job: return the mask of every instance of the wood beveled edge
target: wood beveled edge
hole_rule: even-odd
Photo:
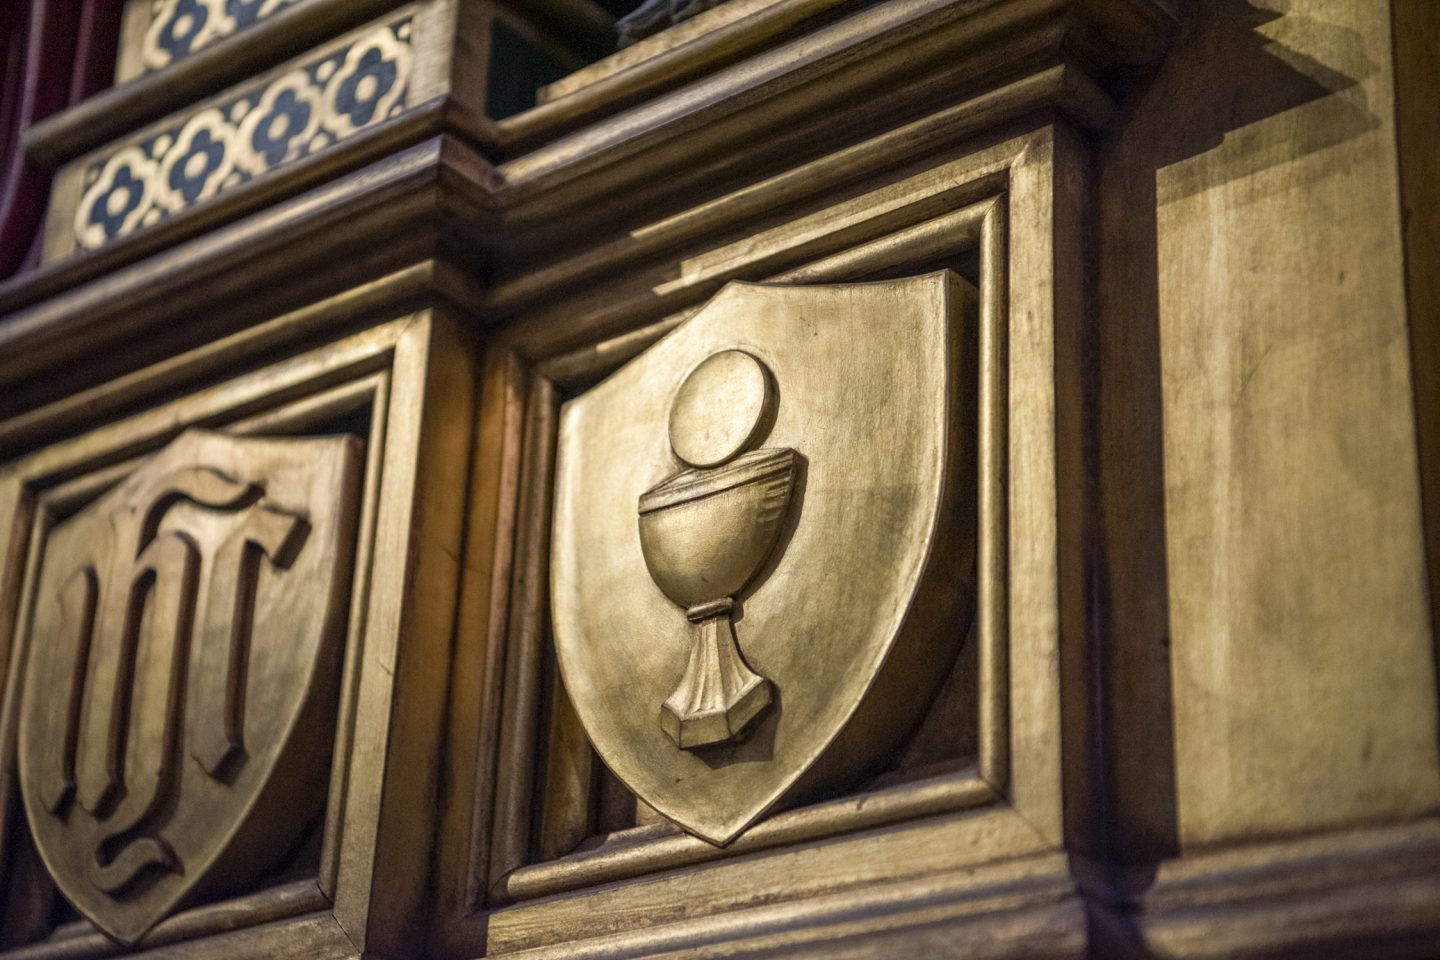
[[[994,195],[937,218],[943,224],[937,231],[930,220],[902,229],[839,254],[774,276],[770,282],[839,283],[879,261],[889,265],[979,246],[982,256],[981,333],[981,411],[991,429],[982,428],[979,455],[981,489],[979,527],[983,548],[978,575],[980,629],[981,699],[978,767],[974,771],[948,775],[895,788],[904,798],[887,803],[874,798],[892,796],[888,790],[865,794],[860,804],[882,823],[919,817],[944,809],[969,809],[1003,797],[1008,776],[1007,673],[1004,509],[1007,408],[1004,398],[1007,280],[1004,184],[982,178]],[[491,897],[498,902],[514,902],[810,838],[862,829],[873,824],[861,817],[852,828],[843,817],[853,798],[781,814],[754,827],[726,849],[660,828],[644,827],[625,832],[611,845],[545,863],[516,868],[497,876]],[[621,350],[592,349],[583,356],[606,361],[607,373],[694,313],[698,305],[626,337]],[[574,380],[593,383],[601,369],[568,370]],[[658,831],[652,840],[632,840]]]
[[[548,862],[520,867],[502,876],[491,892],[494,905],[516,903],[577,889],[824,838],[828,838],[934,815],[970,811],[996,803],[1000,796],[972,768],[780,813],[750,828],[728,846],[717,846],[661,824],[638,827],[612,835],[602,846]]]
[[[453,217],[471,214],[469,195],[455,185],[470,182],[473,171],[452,138],[441,136],[426,141],[345,178],[162,251],[128,269],[97,278],[66,260],[0,288],[0,308],[15,310],[0,321],[0,383],[22,383],[66,357],[96,349],[104,339],[149,330],[203,307],[214,318],[217,299],[230,307],[223,314],[234,317],[235,326],[261,321],[266,301],[279,301],[277,309],[292,309],[309,299],[333,295],[346,287],[347,274],[362,283],[414,263],[436,258],[440,237]],[[365,231],[383,227],[397,241],[378,246]],[[255,296],[253,277],[265,273],[270,284]],[[451,189],[435,189],[453,164],[461,171],[444,181]],[[316,270],[321,263],[332,265],[337,257],[345,258],[341,269]]]
[[[1161,863],[1120,867],[1071,855],[1076,877],[1096,919],[1097,945],[1117,957],[1163,957],[1175,960],[1265,960],[1276,957],[1344,956],[1428,960],[1440,953],[1440,820],[1432,816],[1409,822],[1342,828],[1318,834],[1245,841],[1189,852]]]
[[[142,952],[224,933],[252,928],[313,915],[328,916],[331,904],[314,879],[308,878],[275,886],[250,894],[185,910],[159,923],[136,947]],[[124,952],[87,921],[78,921],[57,929],[49,938],[0,953],[2,960],[94,960]]]
[[[1063,853],[1031,850],[965,869],[892,877],[795,900],[759,903],[716,915],[703,914],[584,939],[555,943],[506,945],[487,955],[514,960],[617,960],[658,956],[712,960],[718,957],[784,957],[788,960],[859,960],[863,958],[948,958],[977,960],[1080,960],[1088,956],[1084,904],[1077,892]]]
[[[409,956],[424,938],[429,908],[430,857],[438,820],[436,797],[442,778],[446,695],[462,582],[466,502],[471,478],[477,339],[452,310],[440,305],[412,316],[395,343],[371,566],[386,575],[372,577],[368,592],[354,712],[356,732],[350,753],[336,885],[335,917],[362,953],[380,956]]]
[[[836,957],[985,957],[989,960],[1101,957],[1130,960],[1273,960],[1277,957],[1345,956],[1429,960],[1440,952],[1440,821],[1432,817],[1410,822],[1341,829],[1321,834],[1238,843],[1199,851],[1159,864],[1116,866],[1049,849],[970,867],[843,890],[802,901],[773,903],[716,916],[706,914],[586,940],[539,944],[488,954],[518,960],[607,960],[664,954],[669,957],[770,956],[832,960]]]
[[[1008,397],[1009,311],[1010,276],[1008,252],[1009,210],[1005,193],[990,200],[981,217],[978,245],[980,252],[977,464],[978,468],[977,632],[979,643],[978,751],[980,775],[1002,796],[1007,792],[1010,773],[1009,675],[1009,580],[1008,467],[1011,411]]]
[[[844,184],[851,188],[845,200],[805,210],[753,235],[754,243],[699,247],[687,220],[676,218],[634,233],[614,246],[664,244],[681,263],[663,277],[622,273],[617,281],[591,287],[577,300],[497,305],[496,294],[534,299],[542,292],[528,277],[489,289],[485,312],[505,314],[498,334],[559,379],[594,377],[607,365],[638,351],[640,343],[661,334],[732,278],[754,282],[822,282],[854,279],[861,270],[884,267],[886,244],[916,243],[942,251],[950,229],[978,233],[978,221],[959,223],[940,207],[945,200],[959,207],[982,203],[1003,190],[1012,170],[1048,118],[1039,117],[1036,125],[1026,124],[1000,132],[1003,139],[966,152],[963,141],[922,168],[913,154],[890,158],[890,165],[901,164],[905,175],[885,177],[869,170],[857,185],[843,166],[831,166],[823,159],[798,170],[815,175],[807,191]],[[786,173],[775,179],[775,196],[748,187],[716,203],[716,212],[726,210],[721,223],[729,228],[762,214],[754,205],[768,199],[781,206],[802,200],[800,182]],[[583,256],[536,272],[555,289],[568,289],[597,268],[604,256],[635,256],[636,250],[612,249],[592,259]],[[884,198],[884,209],[875,209],[878,198]],[[842,224],[836,211],[847,212]]]
[[[42,442],[49,443],[82,425],[91,426],[99,419],[122,411],[160,393],[176,390],[209,374],[233,370],[238,360],[297,341],[301,341],[343,324],[356,327],[389,311],[404,313],[446,288],[439,275],[443,272],[435,261],[426,261],[401,270],[166,359],[0,421],[0,454],[12,457]]]
[[[644,39],[639,40],[538,89],[536,93],[537,104],[543,105],[626,71],[648,65],[657,58],[670,56],[683,49],[686,58],[705,59],[709,40],[723,29],[732,27],[742,19],[763,15],[775,8],[795,8],[795,0],[742,0],[705,10]],[[800,0],[804,3],[834,4],[845,0]]]
[[[306,218],[345,206],[353,220],[358,205],[363,210],[363,197],[383,185],[393,191],[397,181],[414,180],[422,186],[433,182],[435,167],[441,151],[441,139],[435,138],[386,158],[373,168],[261,212],[240,223],[230,224],[150,257],[141,268],[99,276],[121,265],[107,261],[119,245],[61,260],[0,285],[0,310],[11,311],[0,319],[0,354],[12,367],[14,355],[34,350],[34,341],[64,336],[52,328],[57,319],[115,311],[115,302],[149,289],[187,270],[218,274],[225,266],[215,262],[254,254],[254,247],[269,235],[295,229]]]
[[[465,541],[466,554],[449,688],[449,724],[444,746],[446,771],[441,802],[440,835],[448,839],[435,850],[436,899],[431,935],[440,939],[453,919],[473,913],[486,894],[495,782],[492,773],[499,742],[508,627],[517,536],[523,525],[521,506],[522,449],[532,374],[512,351],[490,344],[482,357]]]
[[[54,442],[5,465],[4,472],[20,479],[30,490],[51,487],[70,479],[160,448],[189,426],[210,424],[272,409],[294,398],[304,397],[387,365],[398,338],[414,314],[409,313],[340,337],[336,341],[216,382],[197,391],[135,412],[130,416]],[[266,374],[274,380],[261,382]]]
[[[888,267],[903,259],[962,253],[979,240],[983,220],[993,205],[993,199],[986,199],[941,216],[916,223],[856,244],[839,253],[824,256],[797,267],[752,279],[744,275],[693,286],[684,298],[685,306],[637,329],[604,339],[592,345],[548,358],[539,363],[538,370],[566,390],[574,393],[605,377],[699,311],[732,278],[759,283],[814,284],[853,282],[864,278],[867,271]]]
[[[780,37],[799,28],[805,21],[852,0],[773,0],[764,7],[735,18],[725,6],[716,7],[670,30],[683,31],[702,17],[713,15],[728,17],[730,21],[689,38],[669,37],[668,30],[569,75],[537,92],[537,106],[497,122],[497,127],[509,147],[538,142],[578,122],[595,119],[615,106],[652,95],[705,75],[777,41]],[[644,59],[634,59],[638,47],[653,44],[657,49]]]
[[[318,880],[320,888],[334,902],[338,888],[346,798],[349,781],[351,747],[356,729],[356,707],[364,634],[372,580],[375,571],[376,531],[392,381],[391,369],[386,368],[373,375],[374,384],[370,396],[371,423],[367,444],[353,567],[354,571],[340,692],[336,715],[336,735],[327,796],[331,809],[327,811],[320,853]]]
[[[660,299],[661,305],[677,304],[681,306],[636,328],[598,340],[589,346],[547,356],[537,364],[537,370],[567,392],[579,391],[608,375],[701,309],[716,292],[732,279],[761,283],[817,284],[851,282],[864,278],[868,272],[890,268],[903,260],[957,255],[980,245],[985,226],[1006,186],[1006,175],[987,172],[961,187],[959,195],[970,202],[953,211],[904,225],[881,224],[878,233],[850,238],[851,242],[834,253],[822,248],[817,256],[783,270],[756,275],[745,269],[729,270],[719,276],[676,285],[669,297]]]
[[[108,280],[98,275],[150,250],[147,231],[132,238],[138,246],[131,251],[125,242],[62,260],[33,274],[0,286],[0,302],[12,312],[0,326],[0,340],[9,341],[8,357],[23,358],[27,369],[39,364],[34,338],[64,337],[62,342],[75,342],[70,320],[90,325],[150,290],[161,291],[225,255],[255,256],[258,248],[275,247],[344,200],[393,195],[401,179],[419,180],[445,173],[447,165],[459,164],[454,174],[442,178],[448,186],[474,180],[473,191],[489,191],[493,203],[503,203],[506,191],[484,186],[488,174],[444,146],[446,138],[434,138],[306,194],[195,239],[157,252],[139,273],[133,269]],[[756,215],[768,204],[793,201],[792,193],[809,189],[806,185],[844,183],[874,167],[904,161],[910,152],[935,149],[974,131],[966,126],[978,116],[980,125],[1030,108],[1051,94],[1090,113],[1084,104],[1109,103],[1091,81],[1067,67],[1026,79],[1019,86],[985,96],[871,140],[744,189],[710,211],[722,224]],[[635,241],[605,245],[597,255],[586,254],[497,287],[477,310],[485,316],[507,313],[562,281],[624,267],[651,248],[670,246],[707,229],[682,218],[650,227]],[[156,300],[161,312],[173,297]],[[202,208],[194,212],[197,219],[212,216]],[[522,347],[531,358],[546,354]]]
[[[329,379],[319,379],[301,388],[299,392],[288,391],[274,395],[275,404],[230,412],[237,415],[189,423],[180,428],[182,432],[197,426],[245,436],[294,434],[329,418],[369,406],[385,381],[386,371],[366,372],[363,366],[355,370],[356,376],[329,387]],[[37,504],[58,515],[69,514],[127,476],[158,451],[147,447],[124,460],[113,462],[98,462],[93,469],[37,490]]]
[[[506,179],[519,183],[539,183],[545,173],[566,168],[570,177],[629,157],[660,136],[693,138],[703,115],[713,114],[704,125],[709,126],[733,113],[732,101],[745,101],[753,116],[769,101],[798,89],[809,89],[816,104],[850,98],[850,109],[858,108],[853,93],[876,75],[904,64],[906,68],[960,66],[987,41],[1039,22],[1047,23],[1067,0],[993,2],[979,5],[958,0],[894,0],[862,10],[790,42],[719,70],[686,88],[649,99],[600,123],[590,122],[587,89],[499,122],[506,144],[542,144],[520,153],[500,166]],[[597,83],[593,97],[607,96],[607,86]]]
[[[978,238],[985,214],[994,201],[985,200],[939,217],[925,220],[872,241],[860,243],[843,252],[749,282],[818,284],[854,281],[868,269],[893,263],[896,248],[903,248],[906,255],[917,257],[964,251],[968,240]],[[538,363],[538,370],[568,391],[577,391],[605,377],[701,309],[712,292],[696,302],[639,328],[601,340],[596,344],[553,356]]]
[[[505,652],[498,749],[493,768],[495,772],[485,884],[472,887],[472,896],[481,896],[527,859],[530,847],[532,800],[542,687],[543,644],[548,639],[550,544],[554,477],[561,397],[553,384],[541,376],[530,377],[523,420],[519,483],[520,506],[516,530]]]

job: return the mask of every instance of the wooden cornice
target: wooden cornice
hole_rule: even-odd
[[[196,315],[207,331],[228,332],[420,261],[438,257],[471,272],[486,291],[481,321],[499,322],[562,285],[603,273],[612,278],[650,258],[732,229],[763,212],[907,163],[1030,116],[1062,117],[1082,130],[1101,133],[1116,116],[1103,85],[1112,70],[1154,60],[1175,30],[1174,10],[1162,0],[889,0],[614,113],[602,103],[587,108],[584,89],[538,108],[548,119],[542,128],[524,114],[498,124],[442,97],[353,139],[96,251],[72,255],[0,286],[0,386],[21,409],[55,391],[46,373],[118,344],[146,338],[193,342]],[[581,127],[546,140],[543,129],[562,131],[582,119]],[[632,69],[631,83],[652,82]],[[165,348],[157,341],[136,355]]]

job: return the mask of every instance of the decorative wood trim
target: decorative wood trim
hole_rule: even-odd
[[[554,460],[560,398],[553,384],[538,378],[532,380],[527,394],[519,484],[520,505],[510,594],[509,623],[505,638],[505,678],[501,698],[499,759],[495,766],[494,808],[487,863],[490,884],[497,883],[504,873],[526,862],[528,858],[541,680],[542,644],[548,641],[548,584]]]
[[[434,17],[426,17],[427,7],[412,3],[377,21],[316,48],[298,58],[181,111],[73,161],[59,172],[45,230],[45,260],[57,260],[78,249],[95,250],[132,233],[148,230],[188,208],[232,193],[245,184],[275,177],[279,169],[323,152],[322,142],[337,148],[433,95],[415,58],[436,43],[424,34]],[[359,124],[338,107],[338,92],[358,74],[355,52],[381,50],[394,71],[390,85],[360,115],[365,119]],[[309,119],[302,123],[287,114],[289,140],[281,144],[279,158],[254,150],[246,141],[255,120],[267,125],[279,90],[294,99]],[[174,177],[196,157],[203,161],[204,178],[185,178],[199,187],[196,198],[169,187]],[[128,198],[123,216],[110,217],[107,203]]]
[[[448,128],[475,146],[431,153],[433,177],[454,192],[421,230],[421,239],[434,237],[434,219],[453,222],[468,257],[477,249],[503,261],[502,279],[525,273],[582,237],[608,233],[618,238],[605,252],[630,262],[660,241],[646,239],[632,250],[619,241],[621,227],[631,234],[650,210],[673,208],[677,197],[705,196],[740,175],[764,176],[796,160],[844,149],[860,137],[966,101],[967,107],[932,123],[900,128],[884,155],[892,165],[1026,114],[1058,108],[1087,126],[1102,125],[1111,111],[1084,72],[1061,56],[1089,36],[1112,58],[1135,60],[1154,55],[1175,27],[1169,13],[1149,0],[1136,0],[1097,16],[1065,15],[1078,0],[996,0],[980,5],[949,0],[906,0],[863,12],[713,75],[684,91],[669,92],[593,127],[491,166],[520,148],[506,145],[524,114],[510,120],[510,135],[456,104],[429,104],[374,131],[391,149]],[[285,178],[194,211],[110,248],[70,259],[22,284],[0,285],[0,311],[17,311],[144,255],[153,255],[201,229],[220,235],[218,225],[308,184],[351,168],[362,154],[336,150],[293,184]],[[274,231],[303,231],[306,218],[363,182],[370,193],[402,172],[395,158],[245,221],[251,243]],[[747,104],[745,138],[760,148],[737,154],[725,148],[739,103]],[[882,96],[867,92],[865,85],[891,72],[908,79]],[[845,173],[832,165],[831,180]]]
[[[242,930],[329,910],[330,903],[313,880],[302,880],[276,887],[253,894],[189,910],[161,923],[145,940],[151,949],[177,944],[234,930]],[[2,954],[9,960],[86,960],[120,954],[123,950],[96,931],[89,923],[79,922],[59,929],[47,940]]]
[[[226,37],[159,71],[137,76],[122,66],[116,85],[30,131],[25,140],[25,149],[36,162],[53,167],[89,151],[182,106],[211,95],[229,84],[302,52],[323,39],[343,32],[399,5],[405,0],[309,0],[280,10],[241,33]]]
[[[839,5],[845,0],[740,0],[715,7],[623,49],[537,90],[537,105],[545,105],[599,84],[608,84],[630,99],[679,76],[691,75],[750,53],[818,13]]]
[[[1429,106],[1434,90],[1432,65],[1440,55],[1440,11],[1431,5],[1394,0],[1391,5],[1396,91],[1396,121],[1400,184],[1401,221],[1405,248],[1406,289],[1422,489],[1432,623],[1436,641],[1437,660],[1440,664],[1440,280],[1432,266],[1440,244],[1440,161],[1433,146],[1440,138],[1440,120]]]
[[[456,651],[451,675],[449,723],[445,749],[447,790],[439,834],[454,841],[436,845],[437,906],[432,919],[439,934],[453,917],[470,915],[483,900],[489,885],[491,822],[496,785],[486,771],[500,741],[501,707],[515,555],[525,542],[521,536],[522,455],[530,375],[512,352],[493,346],[487,352],[481,377],[481,397],[474,444],[474,489],[467,516],[465,577],[457,620]]]
[[[658,955],[696,960],[707,958],[772,957],[856,960],[906,956],[968,960],[1077,960],[1088,956],[1084,904],[1076,892],[1065,857],[1052,854],[1021,858],[964,871],[865,884],[808,899],[754,907],[716,916],[684,918],[674,923],[607,935],[580,944],[542,947],[502,955],[519,960],[613,960]]]
[[[427,261],[211,342],[203,346],[63,398],[50,404],[0,422],[0,449],[13,455],[36,443],[83,424],[91,427],[116,411],[168,390],[177,389],[208,375],[233,369],[237,360],[283,344],[318,335],[342,324],[353,324],[376,318],[379,313],[416,307],[433,297],[444,298],[447,270],[439,264]],[[452,287],[456,300],[470,300]]]
[[[153,949],[143,949],[139,952],[127,952],[96,932],[53,943],[38,944],[5,954],[6,960],[92,960],[123,955],[155,960],[270,960],[276,956],[293,953],[311,960],[355,960],[359,955],[327,909],[276,921],[235,926],[219,923],[207,927],[202,940],[188,939],[199,935],[199,930],[190,932],[186,938],[163,944],[165,925],[159,926],[152,935],[157,944]]]
[[[501,905],[545,897],[673,869],[868,830],[898,822],[981,808],[996,803],[1003,796],[973,768],[965,771],[929,778],[778,814],[756,825],[727,847],[722,848],[676,831],[668,823],[642,826],[609,835],[600,846],[551,861],[515,869],[501,877],[494,892],[494,902]]]
[[[436,238],[451,217],[464,218],[469,212],[458,193],[441,196],[435,188],[445,166],[464,163],[449,140],[434,140],[391,157],[372,170],[229,227],[218,229],[148,261],[143,267],[106,276],[94,283],[71,288],[76,279],[64,264],[32,274],[38,288],[50,287],[51,299],[10,314],[0,325],[0,383],[12,386],[82,344],[89,353],[180,319],[213,316],[217,303],[229,302],[249,319],[230,329],[237,329],[433,256]],[[180,329],[196,334],[196,345],[216,330],[189,324]],[[373,231],[383,228],[397,240],[376,249]],[[262,275],[270,278],[264,293],[254,295],[253,277]],[[66,314],[74,325],[62,332],[54,321]],[[0,292],[0,311],[10,307]]]

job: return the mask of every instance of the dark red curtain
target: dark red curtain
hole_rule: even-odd
[[[49,173],[27,160],[21,144],[26,128],[107,86],[112,82],[122,0],[0,0],[0,127],[0,279],[35,265],[39,254],[39,234],[49,188]]]

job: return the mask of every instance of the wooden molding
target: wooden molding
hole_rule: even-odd
[[[294,211],[311,211],[362,183],[372,187],[399,172],[395,161],[444,130],[454,131],[454,159],[471,152],[459,181],[448,171],[428,171],[473,196],[470,211],[449,218],[477,247],[529,265],[654,211],[713,197],[743,175],[762,179],[799,160],[868,143],[852,152],[891,164],[1030,114],[1059,111],[1087,129],[1103,129],[1115,112],[1092,79],[1109,64],[1154,55],[1174,26],[1162,7],[1137,0],[1100,17],[1074,0],[997,0],[979,5],[948,0],[905,0],[860,13],[719,71],[683,91],[660,94],[619,114],[587,112],[574,103],[584,91],[496,124],[448,100],[428,101],[365,134],[102,248],[67,258],[0,288],[0,313],[20,312],[27,304],[183,242],[248,215],[249,231],[296,228]],[[746,103],[744,137],[759,147],[736,154],[723,146],[739,135],[736,103]],[[579,113],[549,122],[538,111],[564,103]],[[866,165],[829,162],[830,174],[852,177]],[[899,78],[882,96],[870,90],[877,77]],[[591,127],[553,139],[584,117]],[[653,239],[627,252],[633,256],[655,248]],[[312,189],[287,210],[285,198]],[[720,227],[720,210],[706,221]],[[539,136],[538,147],[519,147]]]
[[[1350,956],[1399,960],[1428,960],[1440,950],[1440,820],[1414,822],[1188,853],[1155,869],[1108,869],[1092,863],[1079,864],[1076,871],[1088,900],[1096,905],[1097,943],[1119,960],[1159,957],[1192,960],[1258,960],[1271,957]]]

